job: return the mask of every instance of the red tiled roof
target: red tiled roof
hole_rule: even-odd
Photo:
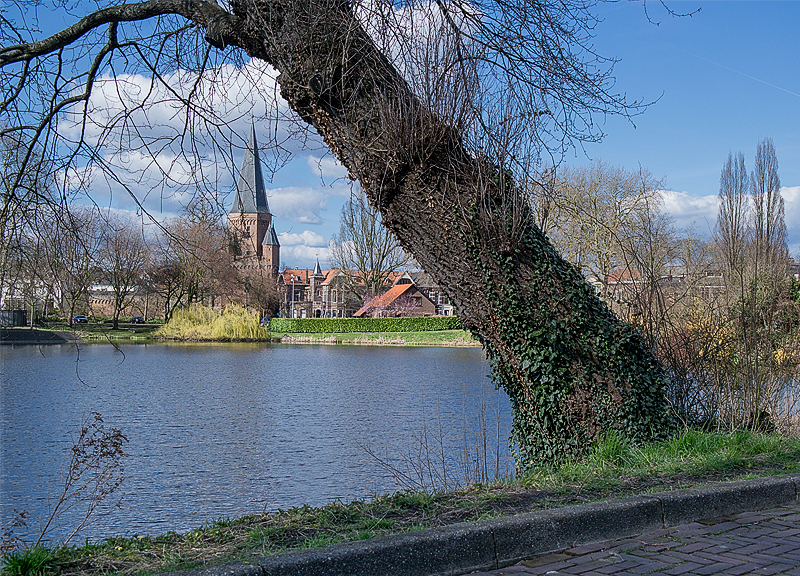
[[[310,274],[308,269],[287,269],[282,272],[285,284],[291,284],[294,277],[295,283],[309,283],[309,274]]]
[[[617,268],[610,273],[608,277],[608,282],[619,282],[640,279],[641,274],[638,270],[634,269],[632,270],[628,268]]]
[[[401,296],[413,288],[414,288],[413,284],[399,284],[394,286],[386,292],[374,300],[363,306],[353,315],[357,317],[362,315],[373,308],[383,308],[389,305]]]

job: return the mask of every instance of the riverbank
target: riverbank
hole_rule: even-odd
[[[480,345],[469,332],[462,330],[451,330],[416,332],[386,332],[287,334],[269,331],[264,328],[262,337],[237,341],[282,343],[287,344],[330,344],[384,346],[432,346],[455,347],[479,347]],[[176,340],[158,336],[155,332],[161,325],[137,325],[130,327],[121,327],[115,331],[110,325],[99,324],[90,326],[69,328],[47,329],[23,327],[0,330],[0,344],[15,345],[35,345],[116,342],[124,341],[137,342]],[[204,340],[224,342],[229,340]],[[197,341],[191,339],[181,341]]]
[[[359,345],[396,346],[434,346],[457,347],[479,347],[480,343],[468,332],[463,330],[443,330],[439,331],[409,332],[380,332],[340,333],[284,334],[274,333],[273,339],[282,343],[297,344],[336,344]]]
[[[82,341],[79,335],[72,332],[25,328],[11,328],[0,330],[0,345],[58,345],[79,343]]]
[[[0,330],[0,344],[21,345],[42,345],[73,344],[87,342],[91,342],[146,341],[154,341],[155,331],[161,326],[157,324],[140,324],[132,325],[120,324],[120,328],[114,329],[110,323],[92,323],[94,324],[74,325],[71,329],[67,324],[61,325],[31,328],[27,327],[8,328]]]
[[[742,432],[731,434],[705,433],[687,430],[664,442],[644,447],[633,447],[613,438],[598,445],[593,453],[580,461],[555,468],[541,468],[523,478],[469,486],[446,492],[405,492],[346,503],[336,502],[320,508],[305,506],[233,519],[221,519],[185,534],[170,533],[156,537],[135,535],[74,547],[48,549],[48,563],[43,573],[66,575],[92,575],[104,573],[131,574],[162,572],[233,561],[254,561],[261,556],[452,525],[456,523],[503,518],[523,513],[727,481],[800,472],[800,440]]]

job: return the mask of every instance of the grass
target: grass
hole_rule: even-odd
[[[537,470],[521,478],[471,486],[452,492],[404,492],[346,503],[336,502],[320,508],[305,506],[234,519],[221,519],[185,534],[113,538],[77,547],[33,549],[5,557],[2,576],[96,575],[101,573],[138,574],[189,568],[217,562],[251,559],[258,556],[357,540],[468,521],[505,516],[531,511],[670,489],[688,487],[711,482],[800,471],[800,440],[743,432],[725,434],[687,430],[664,442],[642,447],[633,446],[611,435],[581,461]],[[23,561],[26,553],[35,557]]]
[[[405,332],[336,333],[291,334],[271,333],[273,337],[287,343],[319,343],[342,344],[377,345],[453,346],[480,346],[468,331],[460,330],[442,330],[440,331]]]

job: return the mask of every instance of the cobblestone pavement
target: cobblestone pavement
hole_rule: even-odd
[[[702,521],[652,532],[633,538],[576,547],[560,553],[523,562],[517,565],[487,572],[474,572],[470,576],[572,575],[591,576],[664,574],[671,576],[707,575],[784,574],[800,576],[800,505],[739,514],[733,516]]]

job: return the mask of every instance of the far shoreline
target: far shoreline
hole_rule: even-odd
[[[350,333],[283,333],[267,332],[263,338],[234,340],[222,339],[181,339],[160,337],[152,332],[131,331],[124,329],[103,332],[65,329],[55,330],[44,328],[17,327],[0,329],[0,344],[11,345],[54,345],[92,343],[109,343],[130,342],[134,343],[183,342],[189,343],[200,342],[230,343],[235,342],[260,342],[290,344],[333,345],[439,347],[478,347],[482,346],[469,332],[462,330],[427,331],[421,332],[372,332]]]

